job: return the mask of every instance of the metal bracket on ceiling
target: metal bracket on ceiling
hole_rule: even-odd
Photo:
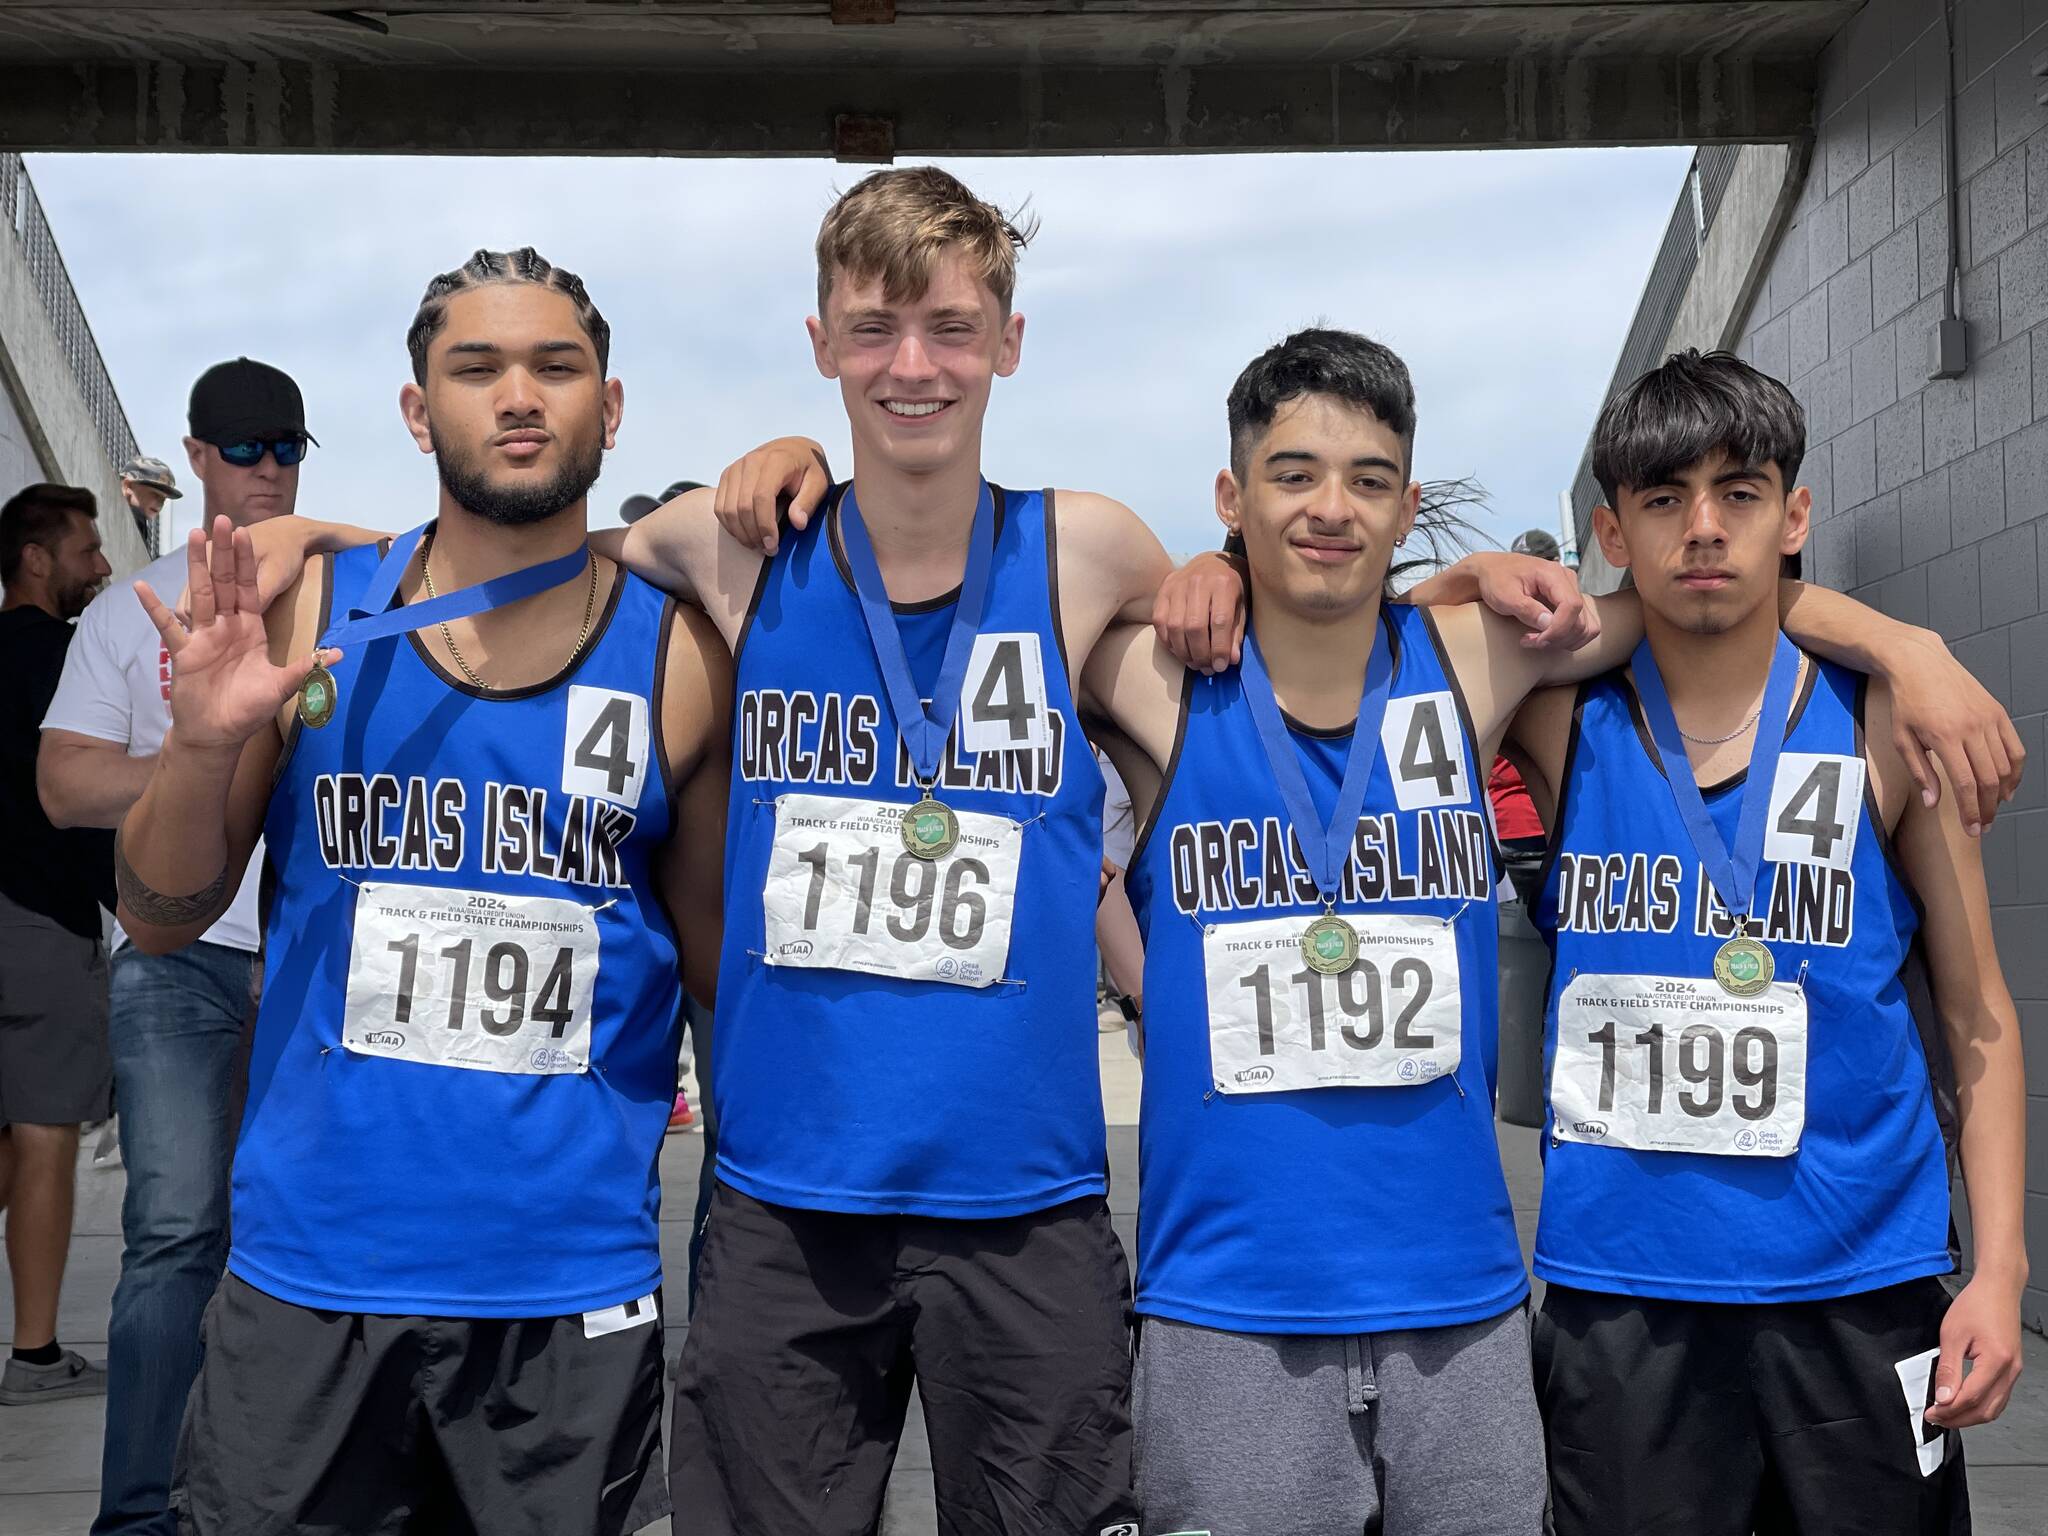
[[[895,150],[893,117],[867,114],[841,113],[834,117],[834,157],[840,163],[892,163]]]

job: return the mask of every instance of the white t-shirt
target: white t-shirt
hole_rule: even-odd
[[[168,700],[171,671],[168,652],[127,581],[113,583],[89,604],[78,620],[58,688],[42,726],[125,745],[131,757],[147,757],[158,752],[171,724]],[[253,952],[260,946],[257,894],[263,850],[259,841],[233,904],[204,936],[206,941]],[[138,574],[167,602],[174,601],[186,579],[186,555],[182,548],[155,561]],[[127,939],[116,925],[114,940],[117,947]]]
[[[1119,774],[1106,754],[1097,749],[1095,754],[1105,782],[1104,827],[1105,856],[1120,869],[1127,869],[1134,851],[1136,827],[1130,795]]]

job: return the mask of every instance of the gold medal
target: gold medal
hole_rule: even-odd
[[[302,684],[298,693],[297,708],[299,717],[304,724],[315,729],[323,727],[331,721],[336,711],[338,696],[337,684],[331,672],[322,664],[316,662]]]
[[[920,859],[935,860],[951,852],[958,840],[959,832],[957,820],[953,812],[926,790],[921,800],[903,812],[901,829],[903,844],[907,851]]]
[[[1347,921],[1327,909],[1323,915],[1312,921],[1302,933],[1300,946],[1305,962],[1312,970],[1325,975],[1337,975],[1346,972],[1358,960],[1359,940],[1356,929]]]
[[[1771,985],[1775,972],[1775,961],[1769,949],[1760,941],[1749,936],[1745,929],[1718,947],[1713,960],[1713,976],[1721,988],[1732,996],[1746,998],[1761,994]]]

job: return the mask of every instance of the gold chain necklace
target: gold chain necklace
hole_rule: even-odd
[[[589,580],[581,629],[568,659],[572,662],[581,651],[588,638],[593,618],[598,576],[596,555],[593,549],[589,554]],[[484,692],[496,691],[480,677],[461,654],[447,622],[443,621],[438,626],[443,640],[458,668],[470,684]],[[421,541],[421,562],[424,587],[430,600],[437,596],[428,562],[432,539],[430,535]]]

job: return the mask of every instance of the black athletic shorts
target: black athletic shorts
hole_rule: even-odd
[[[371,1536],[625,1536],[669,1512],[660,1454],[663,1359],[658,1296],[652,1321],[587,1338],[584,1316],[523,1320],[382,1316],[308,1309],[280,1301],[229,1273],[209,1304],[202,1327],[203,1363],[184,1415],[172,1495],[186,1536],[294,1536],[309,1531]]]
[[[1895,1365],[1936,1347],[1949,1292],[1932,1277],[1845,1297],[1796,1303],[1737,1305],[1646,1299],[1550,1285],[1534,1326],[1535,1381],[1545,1422],[1556,1536],[1783,1536],[1958,1536],[1971,1530],[1960,1435],[1934,1432],[1923,1471],[1911,1409]]]
[[[682,1536],[872,1536],[914,1383],[921,1395],[931,1450],[939,1536],[1137,1536],[1131,1457],[1128,1269],[1103,1199],[1089,1196],[1022,1217],[982,1220],[839,1214],[770,1206],[721,1185],[715,1190],[676,1399],[670,1480]]]

